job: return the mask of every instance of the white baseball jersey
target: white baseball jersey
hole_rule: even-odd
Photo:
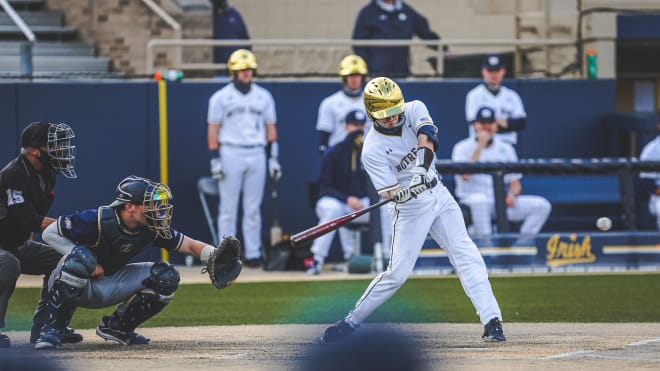
[[[455,175],[456,187],[455,192],[460,201],[470,207],[473,223],[471,232],[477,235],[492,235],[492,227],[491,218],[495,210],[495,203],[492,174],[470,174],[470,180],[463,180],[460,175]],[[552,207],[548,200],[540,196],[530,195],[517,195],[512,206],[506,208],[506,216],[508,220],[523,222],[520,228],[520,233],[526,235],[534,235],[540,232],[550,213]],[[481,150],[478,162],[517,162],[518,160],[515,150],[512,145],[495,136],[489,146]],[[469,137],[456,143],[452,151],[452,160],[456,162],[471,162],[471,157],[478,144],[476,138]],[[504,174],[504,182],[508,183],[523,178],[521,173]]]
[[[254,83],[248,93],[244,94],[237,90],[231,82],[213,94],[210,98],[207,121],[211,124],[223,124],[219,134],[218,141],[221,145],[246,146],[266,146],[266,123],[276,123],[276,114],[274,100],[270,92]]]
[[[645,145],[640,155],[640,160],[645,161],[660,161],[660,135],[646,145]],[[649,200],[649,208],[652,215],[656,216],[656,221],[659,231],[660,229],[660,196],[652,194]],[[660,187],[660,172],[643,172],[639,174],[641,178],[651,179],[655,179],[656,187]]]
[[[640,155],[640,161],[660,161],[660,135],[645,145]],[[660,186],[660,172],[642,172],[639,177],[650,179],[656,179],[657,186]]]
[[[390,251],[390,262],[386,271],[377,276],[371,283],[345,320],[354,327],[361,323],[400,288],[413,270],[423,244],[429,234],[447,253],[457,272],[464,290],[474,305],[482,323],[485,324],[495,317],[501,318],[501,312],[488,281],[486,266],[477,248],[467,234],[460,208],[446,188],[440,183],[434,187],[423,192],[405,203],[389,204],[392,217],[392,243]],[[434,125],[425,105],[419,101],[405,103],[405,112],[401,135],[387,135],[375,129],[368,133],[363,146],[362,161],[375,187],[381,192],[391,190],[398,186],[407,187],[412,177],[411,169],[415,166],[418,144],[417,131],[425,125]],[[430,175],[435,175],[435,160],[431,166]]]
[[[456,186],[455,193],[457,197],[463,198],[475,193],[480,193],[485,194],[489,199],[494,199],[493,188],[493,180],[491,175],[487,174],[471,174],[470,181],[464,181],[459,174],[455,176]],[[518,158],[513,147],[509,144],[500,140],[495,136],[490,146],[482,149],[478,162],[517,162]],[[468,137],[456,143],[453,148],[451,157],[453,162],[471,162],[471,157],[478,144],[476,138],[472,137]],[[503,179],[507,184],[514,180],[523,178],[521,174],[506,174]]]
[[[408,187],[413,175],[410,171],[415,165],[416,155],[418,146],[417,133],[420,128],[425,125],[433,125],[432,120],[424,103],[417,101],[405,103],[405,113],[401,137],[385,135],[372,130],[367,134],[363,144],[362,161],[369,175],[372,182],[379,193],[395,189],[399,184],[403,187]],[[435,158],[428,171],[435,172]]]
[[[521,98],[516,91],[501,85],[497,95],[492,94],[483,83],[477,86],[468,92],[465,106],[467,122],[472,123],[475,119],[479,108],[484,107],[489,107],[494,110],[496,118],[516,119],[527,117]],[[517,144],[517,132],[507,132],[496,135],[498,137],[513,145]],[[469,135],[474,137],[474,130],[471,124],[469,128]]]
[[[320,131],[324,131],[330,133],[328,145],[330,147],[344,140],[346,136],[346,132],[344,127],[345,123],[345,119],[348,113],[354,110],[358,110],[366,113],[361,95],[357,97],[348,97],[341,89],[326,98],[322,101],[319,108],[316,129]],[[365,126],[365,133],[368,131],[372,124],[368,119]]]

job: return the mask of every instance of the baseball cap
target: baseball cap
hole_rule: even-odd
[[[21,148],[33,147],[37,147],[46,146],[48,141],[48,134],[50,123],[42,122],[32,122],[27,126],[23,129],[21,136]]]
[[[357,110],[353,110],[348,113],[345,119],[345,123],[347,124],[360,125],[364,125],[366,121],[366,115],[364,112]]]
[[[486,122],[491,123],[496,121],[495,117],[495,113],[493,109],[489,107],[481,107],[478,111],[476,116],[475,121],[480,122]]]
[[[503,63],[501,55],[497,54],[488,54],[484,59],[482,63],[482,68],[484,68],[488,70],[498,70],[504,68],[504,63]]]

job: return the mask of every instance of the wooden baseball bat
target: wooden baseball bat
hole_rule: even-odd
[[[290,239],[292,246],[295,247],[304,243],[310,241],[330,232],[337,229],[353,220],[386,204],[394,200],[392,199],[384,199],[378,202],[360,210],[353,212],[308,229],[293,235]]]

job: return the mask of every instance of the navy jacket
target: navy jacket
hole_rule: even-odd
[[[359,130],[348,135],[345,140],[330,148],[326,153],[322,161],[319,182],[319,197],[328,196],[333,197],[345,202],[349,196],[355,196],[360,198],[368,196],[369,179],[366,172],[362,166],[361,162],[362,140],[363,133]]]
[[[245,24],[239,12],[234,7],[230,7],[220,14],[214,5],[213,12],[213,38],[217,40],[238,39],[248,39],[250,38]],[[226,47],[218,47],[214,48],[214,63],[226,63],[232,52],[238,49],[246,49],[250,50],[250,46],[230,46]]]
[[[402,3],[402,7],[392,12],[387,12],[378,5],[376,0],[372,0],[372,2],[361,9],[356,20],[353,32],[352,39],[411,39],[415,35],[422,39],[433,40],[439,39],[439,35],[430,30],[427,19],[405,3]],[[370,74],[394,77],[401,77],[409,75],[409,47],[355,47],[354,52],[366,60]]]

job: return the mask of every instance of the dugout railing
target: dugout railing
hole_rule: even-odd
[[[492,175],[495,198],[495,223],[498,233],[513,232],[510,224],[506,217],[506,188],[504,180],[505,173],[522,173],[523,194],[535,194],[546,197],[553,205],[553,211],[548,220],[549,226],[543,230],[553,229],[552,224],[554,218],[568,218],[569,230],[577,230],[584,229],[585,223],[590,223],[591,229],[595,228],[595,220],[599,217],[604,216],[613,218],[617,230],[632,231],[647,229],[641,221],[648,212],[648,192],[640,187],[639,172],[660,172],[660,162],[646,162],[633,158],[594,158],[592,159],[523,159],[514,163],[485,162],[459,163],[448,160],[438,160],[436,167],[450,191],[454,192],[454,175],[484,173]]]

